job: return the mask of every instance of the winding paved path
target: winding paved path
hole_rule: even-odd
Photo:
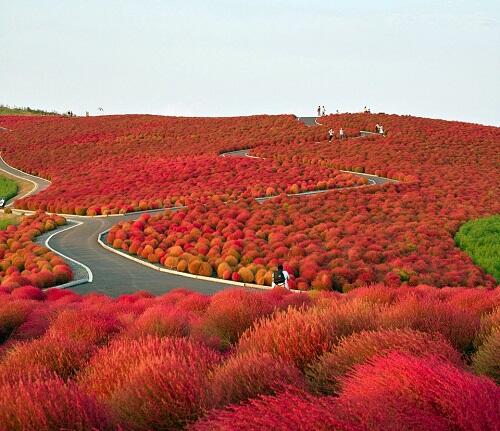
[[[120,221],[138,218],[138,213],[131,213],[122,216],[104,217],[83,217],[64,215],[68,220],[80,224],[70,229],[60,230],[50,237],[48,245],[62,255],[82,263],[89,268],[92,274],[92,281],[70,288],[76,292],[82,294],[93,292],[101,293],[113,296],[143,290],[156,294],[161,294],[176,288],[183,287],[203,293],[210,294],[228,288],[227,284],[190,278],[179,275],[162,273],[108,251],[99,245],[97,240],[100,233],[110,228]],[[50,181],[25,173],[10,166],[0,157],[0,169],[13,175],[27,180],[35,184],[33,190],[18,198],[41,192],[50,186]],[[394,181],[366,174],[352,173],[356,175],[368,179],[371,184],[383,184]],[[235,156],[244,157],[248,155],[248,150],[239,150],[223,154],[222,156]],[[315,126],[315,117],[303,117],[298,119],[309,126]],[[150,213],[164,210],[146,211]],[[13,199],[8,204],[13,205]],[[312,194],[317,192],[306,192]]]

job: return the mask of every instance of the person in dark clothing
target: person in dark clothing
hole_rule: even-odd
[[[273,288],[277,286],[286,287],[284,288],[289,289],[288,282],[289,278],[289,273],[283,269],[283,265],[279,264],[276,271],[273,274],[272,286]]]

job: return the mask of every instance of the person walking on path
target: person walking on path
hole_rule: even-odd
[[[317,111],[317,116],[320,117],[321,115],[321,108],[322,107],[318,106]]]
[[[331,129],[328,131],[329,141],[330,143],[334,138],[334,131],[335,130]]]
[[[344,132],[343,128],[340,128],[339,133],[339,137],[341,140],[344,139]]]
[[[289,289],[288,282],[288,281],[290,277],[288,272],[283,269],[283,265],[279,264],[276,271],[273,274],[272,286],[273,288],[277,286],[286,287],[284,288]]]
[[[376,133],[380,133],[380,125],[378,123],[375,125],[375,129]]]
[[[382,125],[380,125],[379,128],[379,133],[382,135],[384,135],[384,130]]]

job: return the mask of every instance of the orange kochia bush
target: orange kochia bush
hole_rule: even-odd
[[[49,289],[41,295],[21,297],[3,292],[0,302],[0,429],[30,430],[69,429],[242,429],[334,429],[351,430],[380,429],[423,429],[494,430],[498,422],[499,388],[489,376],[495,377],[493,335],[497,333],[496,316],[500,301],[499,290],[456,288],[435,289],[428,286],[392,288],[383,285],[358,289],[343,295],[335,292],[292,293],[283,289],[258,292],[233,288],[210,297],[180,289],[155,297],[144,292],[113,298],[96,294],[81,296],[61,289]],[[446,324],[424,325],[427,309],[430,322],[439,322],[434,312],[453,306],[459,318],[445,318]],[[412,317],[415,299],[422,303],[417,320]],[[470,345],[462,344],[463,334],[475,341]]]
[[[17,225],[10,225],[4,230],[0,231],[0,292],[9,292],[22,286],[34,286],[40,288],[45,288],[70,281],[72,277],[72,271],[70,266],[66,264],[62,258],[42,245],[35,243],[35,238],[45,232],[55,229],[59,226],[63,225],[67,222],[63,217],[56,215],[49,215],[42,212],[38,212],[32,215],[22,217],[21,222]],[[30,295],[24,288],[24,293]]]

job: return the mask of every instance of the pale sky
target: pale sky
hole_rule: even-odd
[[[328,112],[360,111],[366,104],[375,112],[399,113],[500,125],[500,0],[354,0],[350,1],[320,0],[162,0],[0,0],[0,103],[82,113],[103,107],[105,113],[151,113],[168,115],[211,116],[288,113],[313,115],[318,104],[325,105]]]

